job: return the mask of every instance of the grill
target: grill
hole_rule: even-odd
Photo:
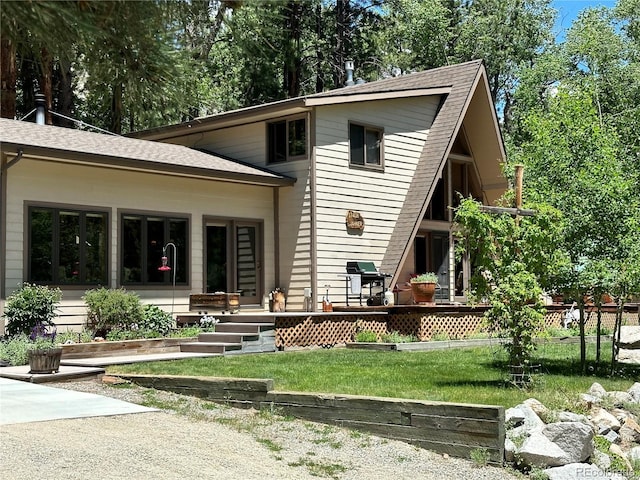
[[[346,268],[347,273],[345,285],[346,301],[346,305],[349,306],[349,298],[358,298],[361,306],[362,304],[362,288],[367,285],[369,286],[369,297],[367,300],[367,305],[378,305],[382,303],[381,298],[386,289],[386,279],[392,276],[378,271],[373,262],[347,261]],[[374,296],[373,291],[373,286],[381,288],[381,292]]]

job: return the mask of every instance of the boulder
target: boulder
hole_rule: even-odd
[[[544,472],[550,480],[582,480],[590,478],[595,479],[611,480],[616,479],[623,479],[624,477],[614,474],[608,474],[596,466],[594,465],[583,463],[573,463],[561,467],[544,469]]]
[[[636,365],[640,365],[640,349],[624,349],[620,348],[618,354],[617,361],[621,363]]]
[[[514,426],[524,425],[528,431],[542,426],[545,424],[531,407],[523,403],[516,406],[517,407],[510,408],[505,411],[505,422]]]
[[[632,448],[629,452],[628,451],[627,457],[629,461],[633,463],[637,463],[640,462],[640,446]]]
[[[585,415],[573,413],[574,412],[570,412],[562,411],[564,412],[559,412],[557,418],[558,422],[578,422],[586,424],[591,425],[590,421]]]
[[[620,443],[620,435],[616,432],[613,430],[611,430],[604,435],[603,436],[608,442],[612,444],[616,443]]]
[[[522,403],[529,407],[536,413],[539,418],[547,418],[549,414],[549,409],[543,404],[535,398],[529,398]]]
[[[526,438],[522,446],[518,451],[518,455],[526,465],[539,467],[558,466],[585,461],[593,452],[593,428],[582,423],[559,422],[547,425],[532,431],[530,436]]]
[[[620,329],[620,336],[619,347],[625,349],[640,349],[640,326],[622,326]]]
[[[623,442],[633,443],[640,443],[640,425],[633,418],[628,417],[624,421],[619,432],[622,438]]]
[[[640,403],[640,382],[637,382],[632,385],[628,391],[635,403]]]
[[[522,446],[518,451],[518,455],[526,465],[539,467],[558,466],[567,465],[568,461],[566,452],[542,433],[542,428],[533,432],[524,442]]]
[[[547,425],[543,428],[542,433],[550,440],[561,448],[566,454],[566,459],[565,464],[570,463],[578,463],[587,460],[593,452],[593,441],[594,433],[592,428],[582,423],[570,422],[559,422]]]
[[[597,382],[594,382],[591,386],[587,393],[593,397],[598,398],[596,399],[602,400],[607,393],[603,386]]]
[[[589,417],[591,422],[600,430],[601,428],[606,427],[610,428],[611,430],[618,431],[621,426],[620,422],[612,415],[607,411],[605,409],[596,407],[592,412],[591,416]]]
[[[630,393],[626,392],[618,391],[612,391],[605,394],[604,398],[612,402],[614,406],[619,408],[624,406],[624,404],[628,403],[632,403],[634,400]]]
[[[504,449],[505,461],[510,464],[515,462],[515,455],[517,452],[517,447],[515,443],[511,439],[507,437],[505,441]]]
[[[590,460],[592,464],[596,465],[596,466],[605,471],[610,469],[611,465],[611,460],[610,456],[598,450],[594,450]]]

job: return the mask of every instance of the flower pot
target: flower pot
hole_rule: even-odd
[[[57,373],[59,369],[62,352],[62,348],[52,348],[48,349],[35,349],[29,351],[29,358],[30,374],[44,374]]]
[[[411,287],[414,300],[415,303],[433,303],[436,287],[436,283],[430,282],[411,282]]]

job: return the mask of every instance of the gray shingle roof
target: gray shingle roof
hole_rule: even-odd
[[[393,283],[398,281],[397,275],[402,262],[410,248],[413,239],[428,206],[428,202],[436,186],[439,171],[444,167],[448,154],[462,123],[464,109],[474,92],[477,79],[484,70],[483,62],[478,60],[441,68],[407,76],[413,80],[420,78],[422,82],[427,82],[434,86],[451,85],[452,89],[444,101],[432,125],[404,203],[401,214],[396,223],[386,252],[380,267],[383,272],[394,273]],[[389,83],[403,78],[388,80]]]
[[[268,185],[291,185],[295,180],[270,171],[219,156],[178,145],[84,131],[0,118],[0,142],[3,150],[23,148],[24,153],[48,157],[79,160],[99,164],[205,176],[223,180],[246,183]]]

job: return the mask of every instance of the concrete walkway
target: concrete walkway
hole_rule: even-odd
[[[0,378],[0,425],[36,422],[63,419],[102,416],[107,416],[156,411],[150,408],[98,395],[87,393],[49,387],[33,383],[5,378]]]

